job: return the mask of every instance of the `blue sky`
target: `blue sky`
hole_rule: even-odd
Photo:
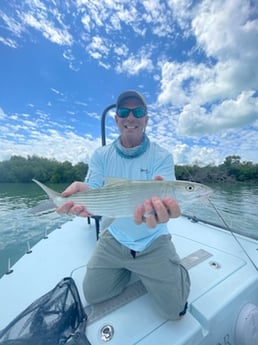
[[[100,115],[105,107],[115,102],[119,93],[127,89],[135,89],[145,94],[149,107],[149,124],[147,132],[150,137],[171,151],[177,164],[221,164],[226,156],[236,154],[246,161],[258,162],[258,6],[256,0],[205,0],[201,1],[179,0],[68,0],[1,0],[0,6],[0,161],[8,159],[13,155],[36,155],[74,163],[88,160],[94,149],[100,145]],[[107,123],[108,141],[114,139],[118,134],[111,113]]]

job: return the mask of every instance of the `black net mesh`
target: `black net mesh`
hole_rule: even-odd
[[[4,330],[0,331],[0,345],[59,345],[63,344],[78,345],[90,345],[85,335],[86,322],[87,318],[81,303],[77,288],[72,278],[65,278],[55,286],[56,287],[35,301],[11,322]]]

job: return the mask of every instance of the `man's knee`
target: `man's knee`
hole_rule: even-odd
[[[188,303],[187,302],[183,304],[176,304],[178,303],[173,304],[169,304],[169,303],[164,307],[165,306],[159,307],[158,306],[161,315],[166,319],[174,321],[176,320],[180,320],[186,313],[188,307]]]
[[[85,276],[83,283],[83,290],[86,301],[90,304],[94,304],[99,302],[99,293],[96,294],[96,288],[93,287],[92,284],[89,284]]]
[[[110,270],[110,274],[104,273],[104,271],[98,272],[96,274],[96,270],[92,270],[88,268],[88,269],[83,281],[83,290],[85,298],[89,304],[93,304],[98,303],[118,295],[123,291],[129,281],[130,277],[130,272],[125,270],[121,270],[120,274],[114,274],[114,270]]]

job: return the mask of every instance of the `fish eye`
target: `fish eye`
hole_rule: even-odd
[[[188,192],[193,192],[194,190],[194,186],[192,185],[188,185],[185,187]]]

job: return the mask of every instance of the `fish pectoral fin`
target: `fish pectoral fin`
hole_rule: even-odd
[[[106,229],[111,225],[115,218],[107,217],[103,217],[102,216],[100,229],[101,231]]]

